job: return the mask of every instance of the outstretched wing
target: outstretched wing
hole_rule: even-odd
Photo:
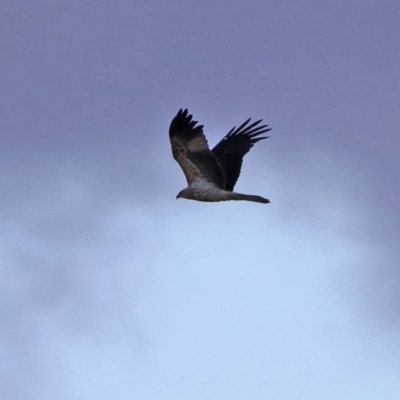
[[[271,130],[265,125],[257,126],[263,120],[259,120],[247,126],[251,119],[247,119],[241,126],[232,128],[230,132],[213,148],[212,152],[219,162],[224,172],[225,178],[225,190],[233,191],[235,185],[240,175],[243,158],[246,155],[256,142],[268,138],[268,136],[260,137],[256,137]]]
[[[178,162],[184,173],[189,186],[196,179],[203,178],[213,183],[220,188],[224,188],[225,179],[223,171],[219,163],[216,158],[210,150],[205,136],[203,132],[203,125],[196,126],[197,122],[192,120],[192,115],[188,114],[188,109],[183,110],[181,108],[170,124],[169,135],[174,159]]]

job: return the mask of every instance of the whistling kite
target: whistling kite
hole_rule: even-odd
[[[180,110],[171,122],[169,132],[173,156],[183,170],[189,186],[178,193],[177,197],[206,202],[215,202],[231,200],[243,200],[269,204],[269,200],[257,195],[250,195],[233,192],[234,187],[240,175],[243,157],[247,154],[254,144],[260,140],[268,138],[268,136],[256,137],[269,131],[268,125],[257,126],[262,120],[257,121],[247,126],[249,119],[236,129],[235,127],[210,151],[207,141],[203,131],[203,125],[196,126],[197,122],[192,120],[192,115],[188,114],[188,110]]]

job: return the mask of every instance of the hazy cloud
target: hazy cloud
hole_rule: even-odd
[[[144,399],[160,390],[186,398],[203,380],[209,383],[207,397],[228,392],[226,386],[236,380],[235,394],[251,387],[254,397],[284,398],[288,378],[298,379],[299,393],[311,393],[306,380],[313,376],[313,398],[323,398],[332,383],[321,373],[326,366],[342,385],[335,385],[335,398],[350,393],[385,386],[387,396],[397,393],[397,371],[377,343],[399,329],[399,186],[398,43],[398,6],[359,2],[333,4],[262,3],[156,3],[41,2],[33,5],[20,1],[4,4],[0,29],[1,65],[0,228],[1,318],[0,339],[2,391],[9,398],[73,398],[86,393],[88,398],[124,397],[134,389]],[[170,154],[167,131],[170,120],[180,107],[187,107],[204,128],[212,146],[232,127],[249,117],[261,118],[272,127],[271,138],[254,148],[245,162],[238,188],[270,197],[272,207],[261,209],[238,204],[208,205],[174,201],[176,193],[185,186],[184,176]],[[244,380],[241,366],[258,365],[252,379]],[[343,374],[344,362],[359,373],[350,383]],[[375,340],[359,333],[366,320]]]

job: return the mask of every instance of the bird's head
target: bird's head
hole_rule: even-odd
[[[187,188],[182,190],[177,194],[176,199],[180,198],[184,198],[188,199],[190,198],[190,194],[187,189]]]

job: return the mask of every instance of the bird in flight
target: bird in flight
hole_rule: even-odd
[[[267,204],[271,201],[260,196],[237,193],[233,191],[235,185],[240,175],[243,158],[258,141],[268,138],[268,136],[258,136],[269,131],[268,125],[259,125],[262,120],[255,121],[249,125],[250,118],[237,128],[232,128],[228,133],[211,151],[203,131],[203,125],[197,125],[198,122],[193,120],[187,109],[180,110],[170,123],[169,134],[173,156],[183,170],[188,186],[179,192],[176,198],[182,198],[207,202],[215,202],[233,200],[243,200]]]

